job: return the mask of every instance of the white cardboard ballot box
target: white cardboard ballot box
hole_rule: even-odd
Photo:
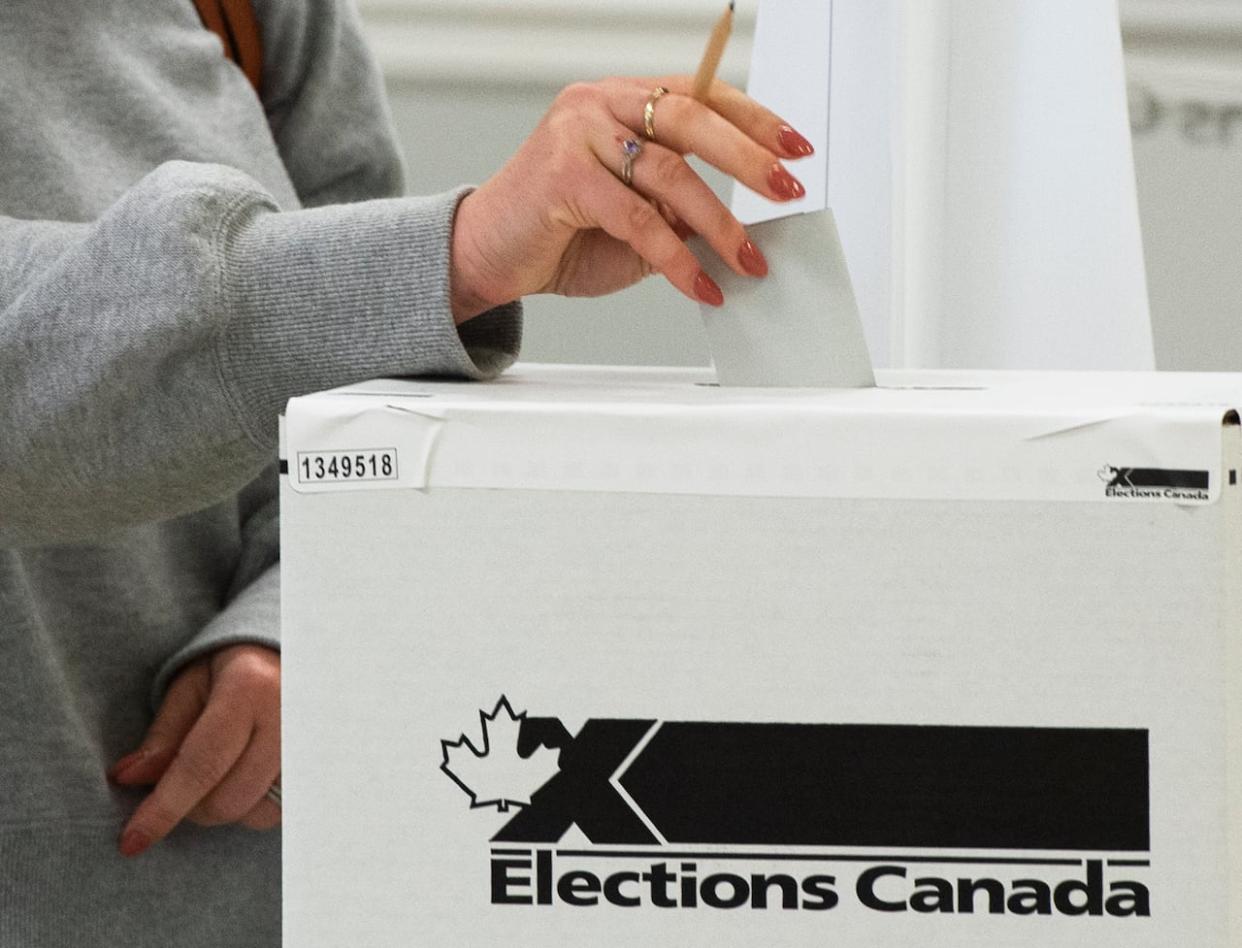
[[[715,388],[708,372],[520,367],[493,384],[385,380],[294,400],[287,409],[283,458],[285,944],[299,948],[443,946],[782,946],[1227,948],[1242,943],[1242,427],[1242,375],[887,372],[867,391]]]

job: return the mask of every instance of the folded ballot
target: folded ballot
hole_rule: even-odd
[[[738,275],[697,237],[691,244],[706,270],[724,290],[724,306],[701,305],[707,341],[720,386],[864,388],[874,384],[874,375],[851,280],[830,209],[768,221],[751,227],[749,233],[775,261],[766,279]]]

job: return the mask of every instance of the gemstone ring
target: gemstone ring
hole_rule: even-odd
[[[633,180],[633,166],[636,159],[642,152],[642,143],[635,138],[625,139],[621,144],[622,157],[621,180],[627,186],[632,186]]]

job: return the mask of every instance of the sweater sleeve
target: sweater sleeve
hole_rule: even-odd
[[[151,690],[152,710],[159,708],[169,683],[185,665],[219,648],[237,644],[259,644],[275,650],[280,648],[281,614],[279,548],[279,477],[277,464],[272,463],[261,476],[238,493],[237,505],[240,551],[221,609],[209,622],[188,640],[178,646],[157,671]]]
[[[400,374],[452,374],[476,379],[494,376],[515,358],[520,331],[519,305],[499,308],[456,329],[451,318],[448,280],[453,217],[463,191],[423,198],[388,199],[278,213],[273,198],[248,176],[221,166],[175,162],[160,167],[133,187],[94,223],[82,224],[0,218],[0,545],[79,541],[108,529],[179,515],[218,502],[255,478],[273,458],[278,413],[292,396],[378,376]]]
[[[167,659],[156,674],[150,695],[152,709],[157,711],[173,678],[188,664],[219,649],[238,644],[258,644],[278,651],[280,647],[280,564],[276,563],[243,590],[187,643]]]

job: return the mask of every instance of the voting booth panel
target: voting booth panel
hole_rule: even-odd
[[[1242,587],[1242,444],[1234,408],[1242,402],[1242,377],[881,372],[878,388],[850,391],[720,389],[702,372],[524,367],[488,386],[387,380],[292,401],[285,420],[283,459],[285,934],[287,945],[686,945],[1099,946],[1236,945],[1239,934],[1239,591]]]
[[[1108,0],[760,0],[747,92],[812,137],[818,153],[791,166],[807,187],[805,199],[776,203],[736,186],[732,208],[745,223],[833,207],[856,289],[873,361],[880,366],[1018,369],[1152,369],[1154,360],[1117,5]]]

